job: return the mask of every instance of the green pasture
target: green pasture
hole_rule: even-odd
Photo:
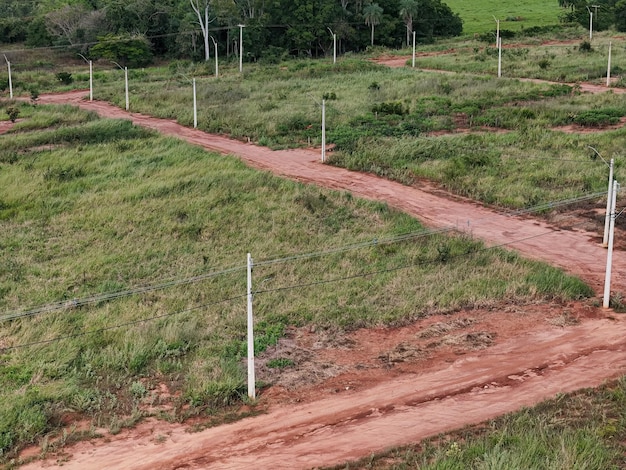
[[[181,392],[172,411],[156,414],[163,419],[180,420],[192,414],[213,415],[245,399],[246,253],[254,257],[256,353],[282,338],[286,327],[315,325],[333,332],[372,325],[401,323],[436,312],[496,304],[503,298],[521,303],[549,298],[572,299],[593,295],[589,287],[551,267],[523,259],[502,249],[486,249],[482,243],[461,235],[430,233],[413,219],[382,204],[353,199],[349,194],[322,190],[249,169],[237,159],[215,155],[173,139],[161,137],[122,120],[106,120],[73,107],[18,104],[22,120],[0,139],[0,404],[0,450],[7,463],[24,444],[39,443],[43,452],[86,433],[60,434],[59,428],[68,413],[91,418],[94,428],[103,426],[114,432],[149,414],[144,406],[156,402],[151,392],[164,382],[173,393]]]
[[[467,35],[472,35],[476,33],[483,33],[496,28],[494,17],[500,20],[500,28],[515,31],[531,27],[559,24],[559,15],[562,11],[557,0],[521,0],[513,2],[497,2],[486,0],[477,0],[473,1],[463,0],[446,0],[445,2],[454,12],[459,14],[463,21],[463,32]]]
[[[603,131],[604,126],[618,123],[626,114],[626,106],[621,96],[610,92],[596,95],[581,93],[575,84],[533,83],[506,77],[499,79],[487,73],[493,62],[492,47],[483,45],[470,55],[487,54],[491,64],[476,60],[484,69],[451,74],[417,70],[407,67],[392,69],[360,59],[343,59],[336,67],[327,61],[295,61],[272,67],[250,66],[241,74],[230,68],[218,80],[211,76],[211,65],[196,65],[180,62],[161,68],[130,71],[130,110],[171,119],[188,126],[193,124],[191,77],[196,77],[199,128],[272,147],[319,146],[321,142],[321,100],[326,99],[327,142],[335,147],[329,163],[361,171],[366,171],[407,183],[423,177],[436,181],[451,191],[500,207],[519,209],[602,191],[606,185],[606,166],[587,148],[592,145],[607,159],[615,156],[618,178],[621,173],[624,138],[623,129]],[[96,97],[124,107],[124,86],[119,72],[102,72],[95,91]],[[542,60],[557,63],[561,59],[545,48],[531,54],[530,49],[522,47],[507,52],[509,58],[515,54],[520,60],[519,70],[524,70],[525,64],[547,74],[553,69],[536,64]],[[429,60],[458,64],[459,68],[468,68],[460,53],[420,59],[420,65],[430,65]],[[593,134],[566,134],[559,128],[573,123],[601,131]],[[582,71],[581,62],[591,60],[573,45],[561,47],[579,64],[575,73]],[[599,57],[595,63],[599,81],[601,63],[606,59],[601,52],[591,52]],[[615,44],[616,68],[624,55]]]

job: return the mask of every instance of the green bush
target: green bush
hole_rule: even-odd
[[[403,104],[398,101],[393,102],[385,102],[374,105],[371,109],[372,113],[376,114],[385,115],[396,115],[401,116],[408,113],[408,110],[404,108]]]
[[[71,73],[65,72],[58,72],[56,75],[57,80],[66,85],[68,85],[72,83],[73,82],[73,78]]]
[[[613,125],[618,123],[622,114],[619,110],[612,109],[608,109],[591,110],[580,113],[573,118],[573,123],[583,126],[592,127],[599,127],[609,125]]]
[[[17,119],[20,113],[20,109],[19,108],[14,106],[6,107],[6,111],[10,120],[10,121],[14,123]]]

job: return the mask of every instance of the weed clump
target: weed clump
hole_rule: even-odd
[[[6,111],[9,118],[11,122],[15,123],[20,113],[20,109],[14,106],[6,107]]]

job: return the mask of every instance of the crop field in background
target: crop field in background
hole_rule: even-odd
[[[463,34],[470,35],[476,33],[483,33],[490,30],[495,29],[495,23],[494,16],[499,19],[501,28],[514,31],[535,26],[543,26],[559,24],[559,15],[562,11],[557,0],[521,0],[513,2],[496,2],[488,0],[446,0],[445,2],[454,12],[459,14],[463,20]]]

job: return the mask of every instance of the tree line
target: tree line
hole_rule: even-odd
[[[239,38],[241,33],[245,47],[243,59],[247,61],[274,61],[289,57],[320,57],[333,50],[333,33],[336,39],[337,52],[360,51],[374,45],[398,48],[411,43],[413,32],[418,42],[429,42],[438,37],[456,36],[462,33],[462,20],[442,0],[1,0],[0,5],[0,43],[23,42],[30,47],[65,46],[93,58],[104,57],[118,60],[129,66],[145,65],[154,57],[184,57],[196,60],[209,60],[217,43],[219,54],[237,55]]]
[[[593,30],[600,31],[613,27],[620,31],[626,31],[626,0],[558,0],[560,6],[565,10],[561,17],[562,22],[569,22],[578,23],[587,28],[593,23]]]

